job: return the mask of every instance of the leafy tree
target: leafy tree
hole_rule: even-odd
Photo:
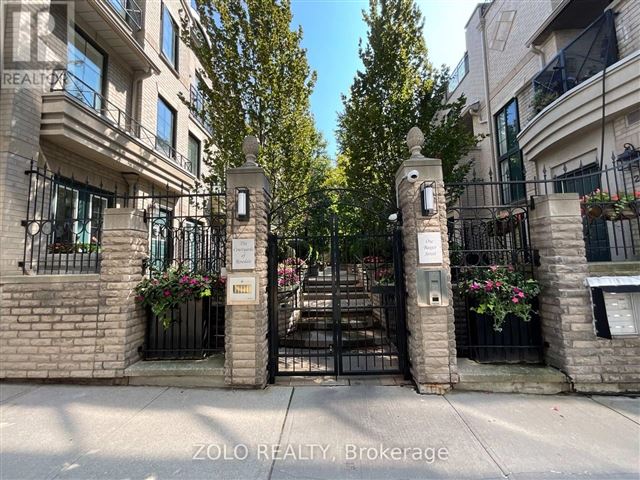
[[[344,111],[339,115],[337,137],[340,150],[348,159],[345,166],[347,183],[395,201],[394,176],[403,159],[409,155],[404,140],[411,126],[417,125],[425,135],[424,156],[441,158],[445,182],[460,181],[469,170],[470,164],[460,164],[458,160],[474,147],[479,139],[466,129],[459,116],[467,101],[462,97],[454,102],[447,102],[448,74],[446,69],[439,71],[430,64],[423,35],[424,19],[414,0],[370,0],[369,11],[362,14],[368,26],[367,44],[358,51],[365,69],[356,73],[348,98],[343,96]]]
[[[197,0],[198,13],[205,35],[184,16],[182,20],[182,38],[197,56],[201,64],[199,87],[204,97],[204,105],[190,104],[187,98],[183,98],[193,111],[211,125],[212,137],[205,147],[207,154],[204,160],[210,170],[210,175],[205,180],[211,184],[223,184],[226,168],[242,165],[244,159],[241,149],[243,137],[248,134],[256,135],[261,145],[258,162],[264,169],[271,183],[274,203],[283,202],[309,189],[315,160],[324,153],[325,143],[317,130],[311,113],[309,100],[317,76],[308,65],[305,49],[301,47],[302,29],[290,30],[291,17],[290,0]]]

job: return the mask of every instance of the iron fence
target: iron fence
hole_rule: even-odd
[[[197,274],[214,278],[223,277],[226,257],[226,217],[225,194],[222,190],[183,192],[173,192],[168,190],[162,191],[153,190],[148,194],[123,197],[124,204],[144,209],[149,230],[149,257],[147,263],[148,276],[158,278],[172,270],[186,276]],[[188,301],[170,312],[171,323],[167,329],[157,316],[148,310],[143,357],[148,358],[199,358],[224,350],[224,330],[225,300],[224,289],[212,289],[211,296]]]
[[[108,190],[102,183],[98,186],[91,185],[88,180],[81,182],[72,177],[65,177],[59,172],[55,173],[45,167],[37,167],[32,160],[30,169],[25,172],[28,177],[28,196],[26,218],[21,222],[25,229],[24,253],[21,265],[25,273],[40,274],[86,274],[99,272],[102,243],[102,228],[104,209],[114,206],[117,189]]]

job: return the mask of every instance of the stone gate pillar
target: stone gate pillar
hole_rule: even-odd
[[[242,144],[246,160],[243,166],[228,170],[226,190],[227,234],[226,264],[227,268],[227,302],[225,316],[225,383],[230,386],[263,388],[267,382],[268,348],[267,248],[268,244],[268,218],[270,198],[270,185],[263,170],[255,162],[260,144],[254,136],[247,136]],[[246,200],[246,210],[239,215],[238,208],[239,193]],[[234,282],[241,285],[234,289]],[[235,290],[238,295],[229,296]]]
[[[453,307],[449,263],[446,204],[441,160],[426,158],[420,153],[425,137],[417,127],[412,127],[407,136],[407,144],[412,156],[403,162],[396,175],[395,183],[399,209],[402,215],[402,232],[404,247],[404,273],[407,292],[406,301],[406,316],[408,335],[408,350],[411,373],[421,393],[445,393],[458,379],[457,370]],[[434,192],[435,214],[423,213],[421,197],[422,187],[431,186]],[[428,284],[438,277],[440,271],[440,294],[432,297],[426,289]]]

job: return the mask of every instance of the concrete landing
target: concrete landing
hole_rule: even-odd
[[[561,372],[551,367],[539,365],[504,364],[481,364],[468,359],[460,358],[458,362],[459,383],[454,386],[455,390],[462,391],[480,391],[498,393],[520,393],[543,394],[555,394],[570,391],[570,385],[566,376]]]
[[[224,355],[219,354],[200,360],[174,360],[140,361],[125,369],[125,375],[129,381],[129,385],[196,387],[224,387]]]

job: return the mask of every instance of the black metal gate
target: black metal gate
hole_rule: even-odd
[[[397,224],[389,224],[375,232],[342,228],[340,215],[331,212],[323,221],[323,227],[311,232],[307,226],[300,235],[274,231],[269,238],[269,279],[270,371],[271,381],[277,375],[334,375],[405,374],[407,369],[405,314],[405,292],[402,262],[402,241]]]

